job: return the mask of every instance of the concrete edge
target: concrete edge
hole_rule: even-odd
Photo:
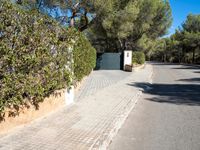
[[[121,128],[123,124],[124,124],[128,117],[131,112],[134,108],[138,102],[139,98],[141,97],[142,93],[143,92],[139,91],[134,98],[134,100],[132,100],[133,103],[131,107],[129,108],[125,108],[127,109],[123,115],[123,116],[119,118],[117,122],[114,124],[114,128],[110,131],[110,133],[107,137],[99,147],[98,150],[107,150],[108,146],[109,146],[113,139],[117,134]]]
[[[125,112],[122,117],[120,117],[114,125],[114,127],[107,136],[106,138],[98,148],[94,148],[94,146],[98,140],[98,138],[94,144],[88,149],[91,150],[107,150],[107,149],[110,144],[121,128],[127,119],[132,110],[133,110],[141,97],[143,93],[142,91],[138,91],[131,102],[133,102],[132,106],[130,107],[131,108],[127,107]],[[150,64],[146,64],[151,66],[151,70],[146,82],[150,83],[152,82],[153,74],[153,66]],[[141,69],[145,67],[147,65],[145,64],[139,67],[141,68]]]

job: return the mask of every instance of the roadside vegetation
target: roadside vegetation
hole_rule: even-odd
[[[19,108],[28,107],[33,104],[38,110],[38,103],[42,102],[45,98],[57,90],[69,87],[72,83],[72,79],[79,81],[91,72],[95,65],[96,53],[94,49],[84,35],[72,28],[68,29],[62,27],[54,20],[34,10],[24,10],[13,4],[7,1],[0,1],[0,79],[0,113],[2,120],[6,111],[9,111],[10,116],[17,116]],[[73,58],[75,62],[72,62]]]
[[[158,46],[156,50],[155,48],[151,55],[153,60],[157,60],[165,62],[187,63],[196,63],[200,64],[200,15],[196,15],[190,14],[180,28],[176,30],[176,32],[168,38],[165,38],[158,40]]]
[[[136,64],[136,65],[139,64],[144,64],[145,62],[145,54],[142,52],[138,52],[140,51],[136,52],[133,52],[132,61],[133,65]]]

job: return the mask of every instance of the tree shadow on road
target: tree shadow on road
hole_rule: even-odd
[[[149,63],[156,66],[172,66],[173,67],[174,65],[174,68],[171,69],[189,69],[200,70],[200,65],[192,64],[187,64],[173,63],[164,63],[154,62]]]
[[[200,78],[192,78],[188,79],[181,79],[176,81],[188,82],[191,82],[200,83]],[[199,90],[200,92],[200,89]]]
[[[193,73],[200,73],[200,71],[196,71]]]
[[[180,66],[182,67],[171,68],[174,69],[189,69],[200,70],[200,67],[199,66],[185,65]]]
[[[172,69],[187,69],[185,70],[189,69],[200,70],[200,65],[190,64],[182,64],[178,67]]]
[[[131,84],[127,84],[130,86],[138,87],[142,89],[144,93],[146,93],[151,95],[153,95],[148,98],[145,100],[149,100],[155,102],[163,103],[167,103],[179,105],[185,105],[196,106],[200,106],[200,85],[198,84],[157,84],[139,83],[133,83]]]
[[[161,66],[174,66],[181,65],[178,63],[169,63],[165,62],[167,63],[161,62],[149,62],[149,64]]]

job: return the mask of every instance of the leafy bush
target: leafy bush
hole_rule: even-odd
[[[10,115],[17,115],[20,107],[29,107],[29,105],[33,105],[37,108],[39,103],[47,96],[51,94],[56,90],[68,87],[72,84],[71,79],[74,78],[79,81],[86,75],[88,75],[94,67],[96,58],[96,53],[94,47],[93,49],[88,40],[80,33],[71,28],[67,30],[61,27],[53,20],[35,11],[28,11],[22,10],[15,5],[5,0],[1,0],[0,3],[0,74],[0,116],[3,118],[7,109],[10,111]],[[74,65],[71,61],[74,56]],[[71,73],[74,68],[74,75]]]
[[[133,52],[132,60],[133,64],[144,64],[145,62],[145,56],[143,52],[138,52],[140,51],[136,52]]]
[[[92,47],[90,43],[85,36],[81,33],[79,33],[78,36],[79,37],[75,44],[73,52],[74,64],[74,73],[75,79],[76,81],[80,81],[83,77],[89,74],[95,66],[96,64],[96,50]]]
[[[61,27],[54,21],[45,16],[33,11],[24,11],[7,1],[1,0],[0,3],[0,111],[1,117],[3,117],[7,108],[9,108],[11,115],[16,115],[20,107],[27,106],[31,104],[36,106],[47,96],[56,90],[67,87],[71,84],[70,77],[71,79],[70,67],[67,67],[72,57],[68,51],[68,47],[73,44],[72,42],[73,32],[67,30]]]

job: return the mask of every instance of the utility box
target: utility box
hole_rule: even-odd
[[[124,67],[123,67],[125,71],[132,71],[132,50],[125,50],[124,53]]]

